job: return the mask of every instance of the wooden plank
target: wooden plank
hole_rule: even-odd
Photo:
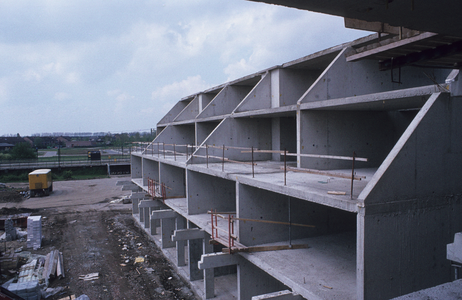
[[[275,221],[268,220],[254,219],[238,218],[234,218],[232,219],[242,221],[247,222],[245,221],[253,222],[268,223],[272,224],[285,225],[290,225],[302,227],[307,227],[314,228],[317,226],[307,224],[291,223],[287,222]]]
[[[398,41],[384,46],[378,47],[374,49],[367,51],[362,52],[349,56],[345,59],[349,62],[351,61],[355,61],[382,52],[388,51],[394,49],[398,47],[401,47],[409,45],[412,43],[414,43],[437,36],[438,34],[434,33],[426,32],[425,33]]]
[[[309,169],[290,167],[286,167],[287,171],[299,172],[313,174],[330,176],[335,177],[348,179],[352,179],[351,175],[347,175],[347,174],[333,172],[329,171],[325,171],[313,169]],[[366,176],[361,176],[355,175],[353,179],[356,180],[366,179]],[[282,171],[285,167],[281,167]]]
[[[346,192],[336,191],[328,191],[327,193],[331,195],[346,195]]]
[[[235,247],[229,248],[225,248],[224,247],[223,252],[232,254],[233,253],[241,252],[250,253],[257,252],[272,251],[289,250],[304,249],[309,248],[309,246],[305,244],[299,244],[297,245],[286,245],[264,246],[255,246],[240,248]]]
[[[296,157],[297,156],[315,158],[335,159],[342,160],[353,160],[353,157],[345,156],[327,155],[307,154],[303,154],[291,153],[287,152],[285,155],[288,156]],[[254,153],[272,153],[284,155],[284,153],[284,151],[276,150],[256,150],[258,151],[254,151]],[[367,158],[355,157],[355,161],[360,161],[367,162],[368,160]],[[251,153],[251,151],[241,151],[241,153]]]

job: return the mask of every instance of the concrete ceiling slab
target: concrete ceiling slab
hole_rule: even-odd
[[[376,0],[372,1],[368,0],[325,0],[321,1],[317,0],[247,0],[249,1],[280,5],[290,7],[349,18],[357,19],[372,22],[381,22],[389,24],[393,26],[400,26],[415,30],[433,32],[442,34],[462,37],[462,22],[460,22],[460,17],[462,10],[462,6],[459,1],[449,0],[441,0],[437,2],[430,0]]]

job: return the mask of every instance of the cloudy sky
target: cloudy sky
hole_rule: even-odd
[[[154,128],[163,115],[180,99],[191,94],[288,61],[367,35],[367,32],[345,29],[341,18],[272,5],[241,0],[133,0],[127,1],[95,0],[6,0],[0,3],[0,135],[19,133],[23,136],[39,133],[70,132],[129,132]]]

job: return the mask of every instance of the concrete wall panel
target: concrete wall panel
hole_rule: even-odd
[[[462,175],[461,161],[462,143],[460,138],[462,131],[462,121],[460,117],[462,110],[462,102],[457,98],[450,98],[446,95],[439,95],[435,94],[427,102],[411,123],[377,172],[359,197],[365,200],[367,204],[376,203],[381,203],[400,200],[415,199],[419,197],[438,196],[444,196],[450,194],[462,194],[462,186],[459,179]],[[393,190],[388,188],[393,185]]]
[[[239,103],[244,99],[247,94],[251,91],[252,87],[244,86],[234,86],[228,85],[212,100],[196,118],[204,118],[224,115],[232,113]]]
[[[349,111],[301,111],[300,114],[301,137],[300,141],[301,149],[301,153],[327,155],[352,156],[354,151],[358,157],[363,157],[368,158],[368,162],[357,162],[355,167],[378,167],[383,161],[404,130],[404,125],[409,123],[406,113],[395,112]],[[334,169],[351,169],[352,165],[351,161],[328,159],[311,158],[301,157],[301,167],[325,170]]]
[[[220,212],[232,212],[236,210],[236,201],[235,182],[220,178],[188,170],[187,171],[187,180],[188,214],[190,215],[206,213],[208,210],[215,209]]]
[[[196,96],[183,110],[173,121],[177,121],[194,120],[199,113],[199,97]]]
[[[155,156],[163,158],[164,154],[164,151],[175,151],[186,153],[185,146],[182,145],[195,145],[195,125],[169,125],[163,130],[161,134],[157,136],[153,143],[149,145],[145,153],[147,155]],[[173,155],[172,152],[168,153],[166,152],[165,155]],[[179,145],[174,147],[172,144]]]
[[[252,146],[256,149],[270,149],[272,144],[271,139],[271,119],[235,119],[227,118],[221,122],[219,126],[211,133],[204,143],[205,144],[217,147],[227,146],[246,147],[251,148]],[[251,153],[242,153],[242,149],[236,149],[228,148],[225,152],[225,157],[233,160],[246,161],[251,161]],[[208,147],[208,155],[222,157],[224,151],[220,148]],[[253,155],[255,160],[267,160],[271,159],[271,154],[258,153]],[[196,154],[206,156],[206,150],[202,148],[197,150]],[[205,159],[195,157],[192,163],[204,163]],[[209,162],[221,162],[221,160],[209,158]]]
[[[312,70],[306,71],[307,70],[284,69],[280,69],[279,84],[280,88],[279,91],[280,97],[280,101],[279,106],[285,106],[297,104],[297,101],[315,81],[319,76],[321,72],[316,70]]]
[[[448,197],[437,206],[430,208],[423,208],[419,202],[427,199],[417,199],[406,210],[387,213],[367,214],[367,207],[364,219],[364,252],[361,251],[364,260],[363,264],[364,280],[364,299],[388,299],[422,289],[432,287],[447,282],[451,280],[451,264],[446,258],[446,245],[452,242],[455,232],[462,230],[462,199],[460,195],[455,197]]]
[[[172,122],[185,108],[190,102],[192,99],[193,98],[190,99],[185,101],[181,101],[177,102],[174,106],[159,122],[159,124],[166,124]]]
[[[298,101],[301,103],[348,97],[408,88],[425,85],[421,83],[432,84],[433,81],[419,68],[411,67],[405,67],[401,68],[401,83],[395,83],[391,81],[391,71],[386,71],[378,72],[377,62],[373,60],[364,60],[353,63],[346,62],[345,52],[349,49],[345,48],[337,57],[334,61]],[[436,82],[443,83],[451,70],[433,70],[431,75]],[[397,70],[396,73],[394,80],[398,80]]]
[[[219,122],[199,122],[197,123],[196,124],[196,138],[197,144],[201,145],[210,134],[219,124]]]
[[[159,181],[167,186],[166,190],[167,198],[185,198],[186,196],[185,169],[177,167],[166,164],[161,163],[159,166],[160,170],[160,176]]]
[[[243,261],[238,265],[238,294],[239,300],[251,300],[253,296],[275,292],[287,289],[282,283],[276,280],[272,277],[251,263],[245,260],[241,260]]]
[[[313,228],[292,225],[290,229],[288,225],[275,224],[247,221],[238,221],[238,230],[239,242],[247,246],[252,246],[261,244],[306,238],[316,236],[356,230],[356,214],[351,213],[321,205],[275,193],[242,184],[238,184],[238,206],[237,214],[239,218],[266,221],[273,221],[297,224],[315,225]]]
[[[143,158],[143,186],[148,186],[148,179],[152,179],[158,182],[159,182],[159,163],[156,161],[149,159]]]
[[[242,112],[263,109],[271,108],[271,77],[267,72],[260,81],[243,100],[237,107],[234,112]]]
[[[133,179],[142,178],[142,158],[132,154],[131,157],[131,178]]]

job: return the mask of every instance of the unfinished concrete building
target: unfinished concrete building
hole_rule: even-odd
[[[153,142],[133,150],[131,155],[132,181],[145,191],[133,196],[133,215],[160,245],[182,274],[198,287],[198,293],[205,299],[387,299],[451,281],[451,263],[446,258],[446,245],[452,243],[456,232],[462,231],[461,179],[462,131],[462,85],[458,70],[453,69],[462,59],[458,46],[462,38],[433,33],[389,27],[388,33],[376,34],[322,51],[218,86],[181,99],[157,125],[158,134]]]

